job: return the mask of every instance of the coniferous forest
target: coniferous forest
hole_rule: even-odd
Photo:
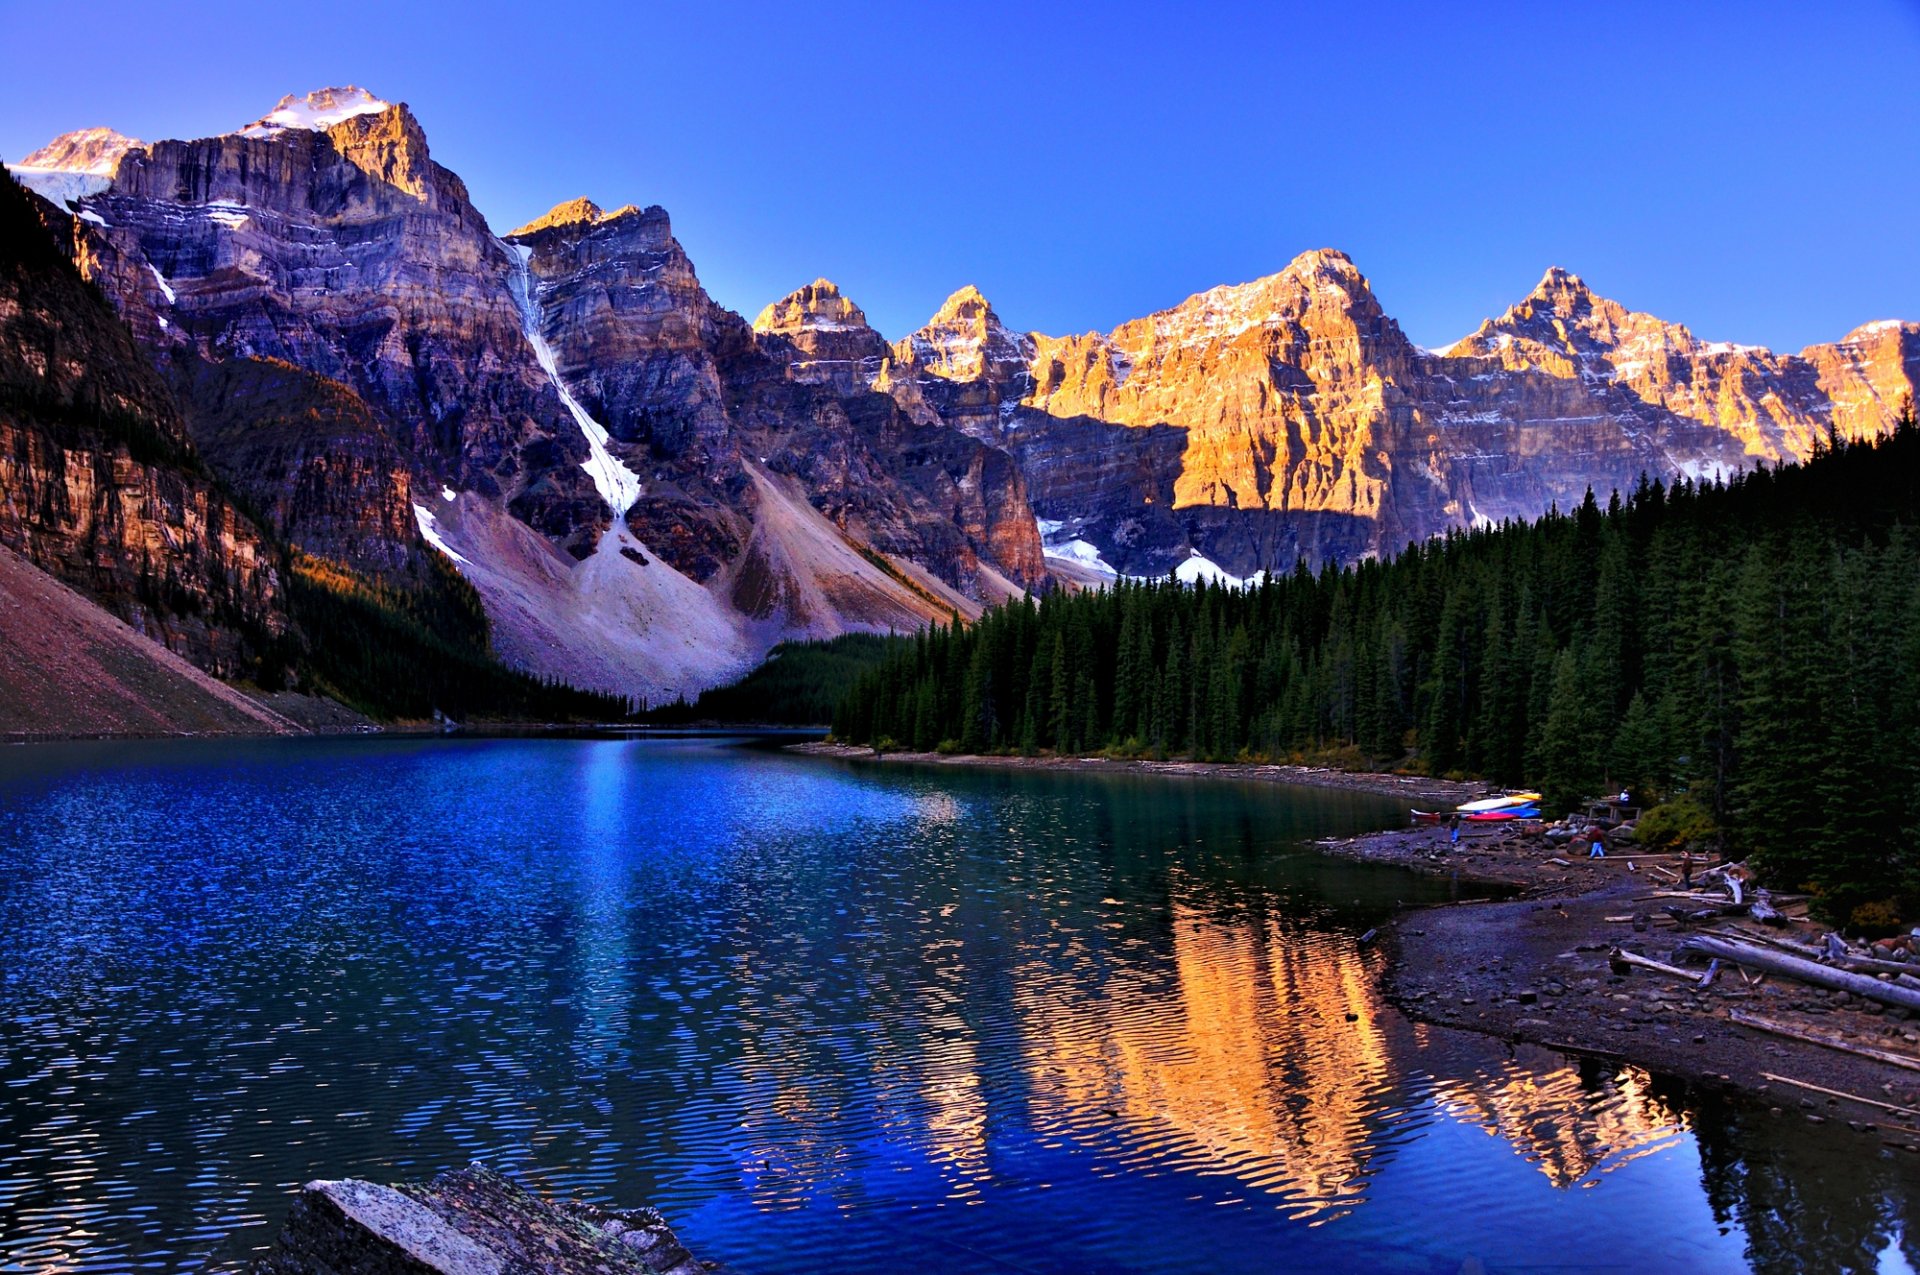
[[[1643,482],[1632,495],[1416,544],[1391,561],[1292,573],[1247,590],[1126,580],[1110,589],[1008,603],[968,626],[935,627],[860,680],[835,713],[835,737],[884,749],[1306,760],[1538,785],[1555,811],[1627,787],[1646,803],[1684,796],[1734,852],[1754,854],[1776,880],[1821,890],[1830,915],[1920,900],[1920,659],[1920,435],[1909,408],[1899,430],[1878,442],[1834,443],[1807,463],[1752,471],[1725,483]]]
[[[773,648],[766,660],[736,682],[703,691],[692,703],[682,699],[643,712],[646,721],[660,725],[713,722],[816,726],[830,720],[836,707],[864,673],[878,664],[906,639],[867,633],[850,633],[828,639],[782,642]]]

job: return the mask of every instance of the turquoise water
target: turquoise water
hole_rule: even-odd
[[[737,746],[735,740],[352,740],[49,745],[0,749],[0,1270],[192,1270],[236,1262],[271,1240],[297,1183],[316,1177],[418,1178],[480,1158],[546,1190],[662,1207],[696,1253],[742,1272],[1458,1271],[1471,1258],[1492,1270],[1898,1270],[1915,1173],[1874,1140],[1742,1108],[1704,1105],[1657,1078],[1408,1023],[1383,1003],[1360,935],[1399,905],[1443,898],[1442,884],[1316,856],[1305,842],[1399,821],[1400,807],[1368,795],[1138,777],[847,766]]]

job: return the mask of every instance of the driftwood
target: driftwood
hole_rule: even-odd
[[[1761,1072],[1762,1077],[1773,1082],[1785,1084],[1840,1099],[1854,1102],[1908,1117],[1914,1117],[1920,1113],[1908,1108],[1878,1100],[1864,1097],[1779,1075],[1773,1073]]]
[[[1920,989],[1879,981],[1868,975],[1835,968],[1766,948],[1703,935],[1685,938],[1676,948],[1676,954],[1720,959],[1766,972],[1776,973],[1812,985],[1845,992],[1882,1003],[1920,1012]]]
[[[1840,941],[1822,946],[1815,946],[1759,934],[1739,934],[1735,932],[1724,932],[1728,936],[1751,942],[1765,944],[1783,951],[1813,959],[1830,960],[1846,968],[1875,973],[1886,973],[1897,976],[1920,977],[1920,962],[1898,962],[1855,954]]]
[[[1702,883],[1718,881],[1729,892],[1734,906],[1743,905],[1745,901],[1741,878],[1735,870],[1741,865],[1733,864],[1724,864],[1699,875]]]
[[[1694,971],[1667,964],[1614,947],[1609,954],[1610,963],[1616,972],[1624,973],[1628,967],[1637,967],[1698,983],[1701,976]]]
[[[1920,1071],[1920,1057],[1857,1044],[1828,1034],[1799,1027],[1733,1008],[1728,1015],[1730,1021],[1792,1039],[1813,1044],[1910,1070]]]

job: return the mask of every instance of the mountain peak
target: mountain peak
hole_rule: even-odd
[[[946,299],[933,317],[935,323],[957,319],[970,319],[983,316],[998,322],[989,302],[975,285],[967,284],[954,292]]]
[[[609,212],[604,211],[591,200],[583,196],[556,205],[542,216],[508,233],[507,238],[515,238],[551,228],[571,226],[594,226],[629,215],[639,213],[640,209],[629,203]]]
[[[290,94],[282,98],[275,108],[260,119],[238,130],[240,135],[252,138],[271,137],[288,130],[324,131],[355,116],[385,111],[393,105],[356,86],[321,88],[298,98]]]
[[[1862,324],[1851,331],[1842,338],[1842,343],[1855,344],[1911,334],[1920,335],[1920,323],[1891,319],[1881,319]]]
[[[1331,248],[1319,248],[1300,253],[1290,262],[1283,273],[1330,273],[1356,277],[1360,277],[1360,272],[1350,257],[1343,251]]]
[[[1001,380],[1023,374],[1033,346],[1031,337],[1009,331],[976,285],[968,284],[951,294],[925,326],[895,346],[903,363],[910,363],[945,380],[970,381],[986,375]]]
[[[19,167],[105,176],[110,176],[120,157],[129,150],[143,146],[142,142],[105,126],[78,130],[62,134],[20,161]]]
[[[1555,300],[1563,298],[1575,298],[1590,299],[1596,295],[1581,277],[1555,264],[1547,269],[1539,282],[1529,295],[1530,300]]]
[[[754,320],[753,326],[756,332],[792,334],[799,331],[833,331],[870,330],[870,325],[863,311],[841,292],[836,284],[822,277],[764,308]]]

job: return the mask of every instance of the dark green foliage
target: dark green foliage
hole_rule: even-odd
[[[375,718],[427,719],[437,712],[449,718],[563,722],[614,722],[632,715],[627,697],[587,691],[506,668],[490,653],[487,624],[477,592],[446,563],[433,557],[425,580],[411,587],[378,582],[295,550],[286,582],[287,607],[300,637],[281,641],[264,663],[262,682],[270,686],[283,682],[290,666],[305,688],[327,694]]]
[[[1719,836],[1719,831],[1707,809],[1690,795],[1683,795],[1646,811],[1635,825],[1635,841],[1658,850],[1689,848],[1701,850],[1710,848]]]
[[[702,721],[803,726],[828,724],[835,706],[861,678],[908,639],[870,634],[848,634],[828,640],[785,642],[775,646],[764,663],[735,683],[703,692],[692,704],[682,700],[644,713],[647,720],[659,724],[679,724]]]
[[[1750,472],[1727,483],[1651,483],[1602,505],[1590,495],[1575,512],[1464,532],[1409,548],[1393,561],[1288,575],[1246,591],[1149,581],[1004,605],[969,627],[938,627],[902,646],[838,705],[834,733],[856,743],[886,736],[925,748],[950,738],[969,751],[1106,751],[1223,759],[1239,756],[1335,758],[1539,786],[1558,810],[1626,786],[1648,801],[1688,791],[1735,854],[1751,853],[1779,886],[1816,888],[1829,915],[1845,920],[1856,906],[1893,897],[1920,901],[1920,857],[1906,849],[1920,832],[1920,434],[1909,420],[1879,443],[1836,443],[1807,464]]]

